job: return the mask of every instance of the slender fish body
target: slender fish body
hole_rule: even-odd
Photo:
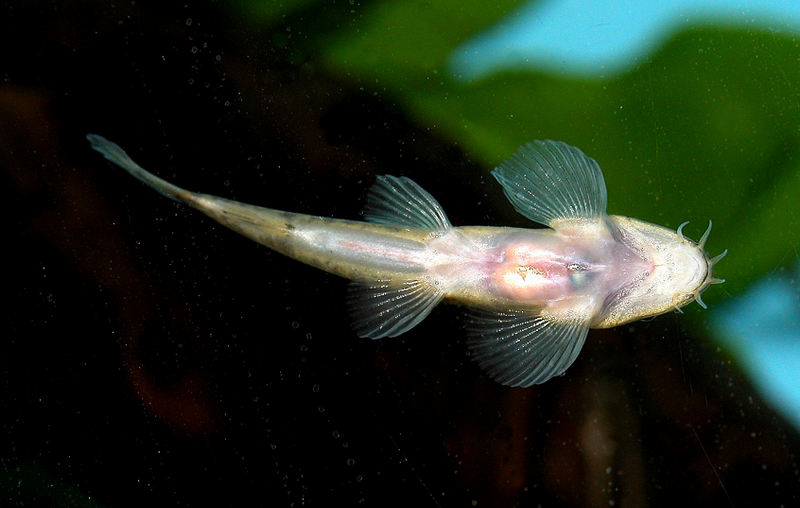
[[[703,249],[710,227],[697,244],[680,233],[630,217],[606,215],[606,187],[598,164],[575,147],[552,141],[537,141],[525,145],[492,173],[516,209],[526,217],[550,228],[534,229],[451,225],[437,200],[406,177],[380,176],[368,194],[364,222],[318,217],[260,207],[182,189],[142,169],[119,146],[96,134],[86,136],[95,150],[165,196],[197,209],[220,223],[286,256],[353,281],[349,302],[353,312],[355,330],[362,337],[380,338],[400,335],[420,323],[440,301],[446,299],[472,309],[468,321],[469,346],[477,362],[496,380],[509,386],[530,386],[564,373],[580,352],[589,328],[605,328],[673,310],[697,299],[708,285],[723,281],[713,278],[712,267],[725,253],[710,259]]]

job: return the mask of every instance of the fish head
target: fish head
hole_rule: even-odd
[[[675,231],[640,220],[622,216],[610,216],[609,222],[614,238],[628,254],[629,261],[622,259],[615,271],[619,276],[619,282],[606,298],[602,309],[593,325],[600,328],[615,326],[639,319],[679,309],[696,300],[702,307],[706,307],[701,298],[701,294],[709,285],[725,282],[713,277],[713,267],[727,252],[712,258],[703,250],[712,224],[697,243],[683,236],[682,229],[685,223]],[[627,265],[636,269],[627,270]]]

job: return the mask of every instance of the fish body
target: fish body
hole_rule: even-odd
[[[712,259],[702,250],[711,226],[698,244],[669,229],[628,217],[606,214],[606,189],[599,165],[578,149],[556,141],[539,141],[527,144],[493,172],[518,212],[550,228],[538,229],[451,225],[438,201],[406,177],[380,176],[366,198],[365,222],[319,217],[249,205],[210,195],[191,192],[163,180],[137,165],[119,146],[97,135],[87,136],[93,147],[108,159],[171,199],[188,204],[228,227],[276,251],[310,265],[354,281],[349,296],[356,332],[363,337],[377,338],[398,336],[420,323],[440,301],[447,300],[473,309],[468,318],[469,345],[475,359],[496,380],[509,386],[531,386],[563,373],[576,359],[590,328],[606,328],[676,309],[698,298],[706,286],[721,281],[712,277],[712,267],[725,253]]]

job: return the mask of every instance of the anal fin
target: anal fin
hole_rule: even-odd
[[[420,323],[443,298],[444,293],[428,282],[419,280],[411,280],[395,283],[391,281],[377,281],[372,284],[351,283],[348,301],[354,320],[354,328],[359,336],[375,339],[400,335]]]
[[[467,327],[469,334],[468,345],[475,360],[493,379],[507,386],[524,387],[543,383],[553,377],[564,373],[577,357],[585,341],[588,331],[588,323],[582,320],[562,321],[549,320],[520,311],[505,311],[503,312],[479,312],[470,314]]]

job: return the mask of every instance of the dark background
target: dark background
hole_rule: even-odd
[[[581,356],[565,376],[531,389],[510,389],[491,382],[467,357],[458,307],[440,306],[424,323],[402,337],[380,341],[359,340],[350,329],[344,297],[347,282],[274,254],[142,186],[90,150],[83,136],[92,131],[119,143],[143,166],[183,187],[265,206],[318,215],[357,219],[366,189],[376,174],[408,175],[439,199],[454,224],[525,225],[486,176],[488,168],[470,159],[456,143],[415,120],[382,91],[329,72],[317,63],[309,40],[353,22],[366,4],[314,2],[264,23],[254,23],[223,2],[68,3],[35,1],[0,6],[0,187],[5,229],[5,331],[0,349],[0,505],[121,506],[166,505],[265,506],[553,506],[795,505],[798,501],[798,433],[765,406],[723,351],[686,331],[681,316],[672,314],[611,330],[592,331]]]

